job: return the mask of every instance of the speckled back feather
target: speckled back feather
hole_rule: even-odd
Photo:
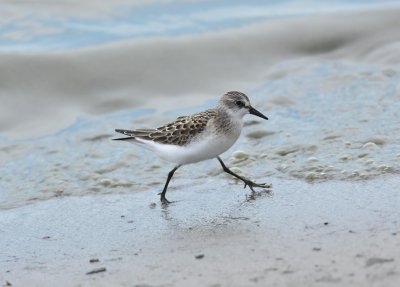
[[[191,140],[205,129],[209,121],[218,116],[218,111],[214,109],[210,109],[203,112],[197,113],[190,116],[179,116],[176,120],[156,129],[148,129],[126,130],[117,129],[116,131],[129,137],[123,139],[121,140],[138,139],[148,140],[163,144],[169,144],[181,146],[188,144]]]

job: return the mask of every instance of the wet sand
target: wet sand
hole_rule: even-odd
[[[1,222],[0,237],[2,264],[1,277],[16,286],[244,286],[397,286],[400,279],[400,213],[399,178],[388,176],[361,184],[357,182],[333,182],[310,184],[298,181],[273,180],[273,193],[258,193],[253,197],[237,183],[218,175],[217,181],[204,190],[204,183],[190,188],[179,184],[170,190],[169,199],[177,201],[166,208],[161,207],[156,199],[156,187],[150,192],[121,195],[70,197],[49,200],[11,210],[1,212],[0,217]],[[106,268],[106,271],[90,275],[85,274],[98,268]],[[97,258],[99,262],[89,262]]]

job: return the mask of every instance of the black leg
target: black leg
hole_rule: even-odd
[[[234,176],[244,182],[244,187],[245,189],[247,185],[251,189],[254,193],[254,191],[253,187],[270,188],[271,188],[271,185],[267,184],[258,184],[237,174],[232,171],[227,167],[226,166],[220,157],[217,157],[217,158],[221,165],[224,171]]]
[[[160,199],[163,205],[164,204],[168,204],[171,202],[167,200],[165,196],[168,186],[168,185],[170,181],[173,176],[174,172],[181,166],[179,165],[178,165],[168,173],[167,181],[166,182],[163,191],[159,194],[161,195]]]

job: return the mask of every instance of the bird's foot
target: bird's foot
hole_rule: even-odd
[[[160,200],[162,204],[163,205],[167,205],[171,203],[171,201],[170,201],[161,193],[158,194],[161,195]]]
[[[163,206],[164,205],[168,205],[172,202],[168,200],[164,197],[165,198],[160,198],[160,200]]]
[[[244,187],[245,189],[248,185],[251,190],[251,191],[255,192],[254,187],[257,187],[267,189],[272,188],[272,184],[267,184],[265,183],[259,184],[247,179],[247,180],[244,181]]]

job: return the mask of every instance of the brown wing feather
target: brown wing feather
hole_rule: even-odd
[[[189,116],[177,118],[174,122],[171,122],[161,127],[157,128],[157,130],[147,136],[155,142],[166,144],[173,144],[181,146],[188,144],[194,137],[203,131],[206,127],[210,119],[216,117],[217,113],[215,110],[209,110]]]
[[[197,135],[203,131],[206,127],[210,119],[217,117],[217,111],[212,109],[189,116],[183,116],[179,117],[174,121],[167,124],[156,129],[140,129],[132,131],[124,130],[115,130],[129,137],[142,139],[149,140],[160,143],[165,144],[172,144],[176,145],[183,146],[187,144]]]

